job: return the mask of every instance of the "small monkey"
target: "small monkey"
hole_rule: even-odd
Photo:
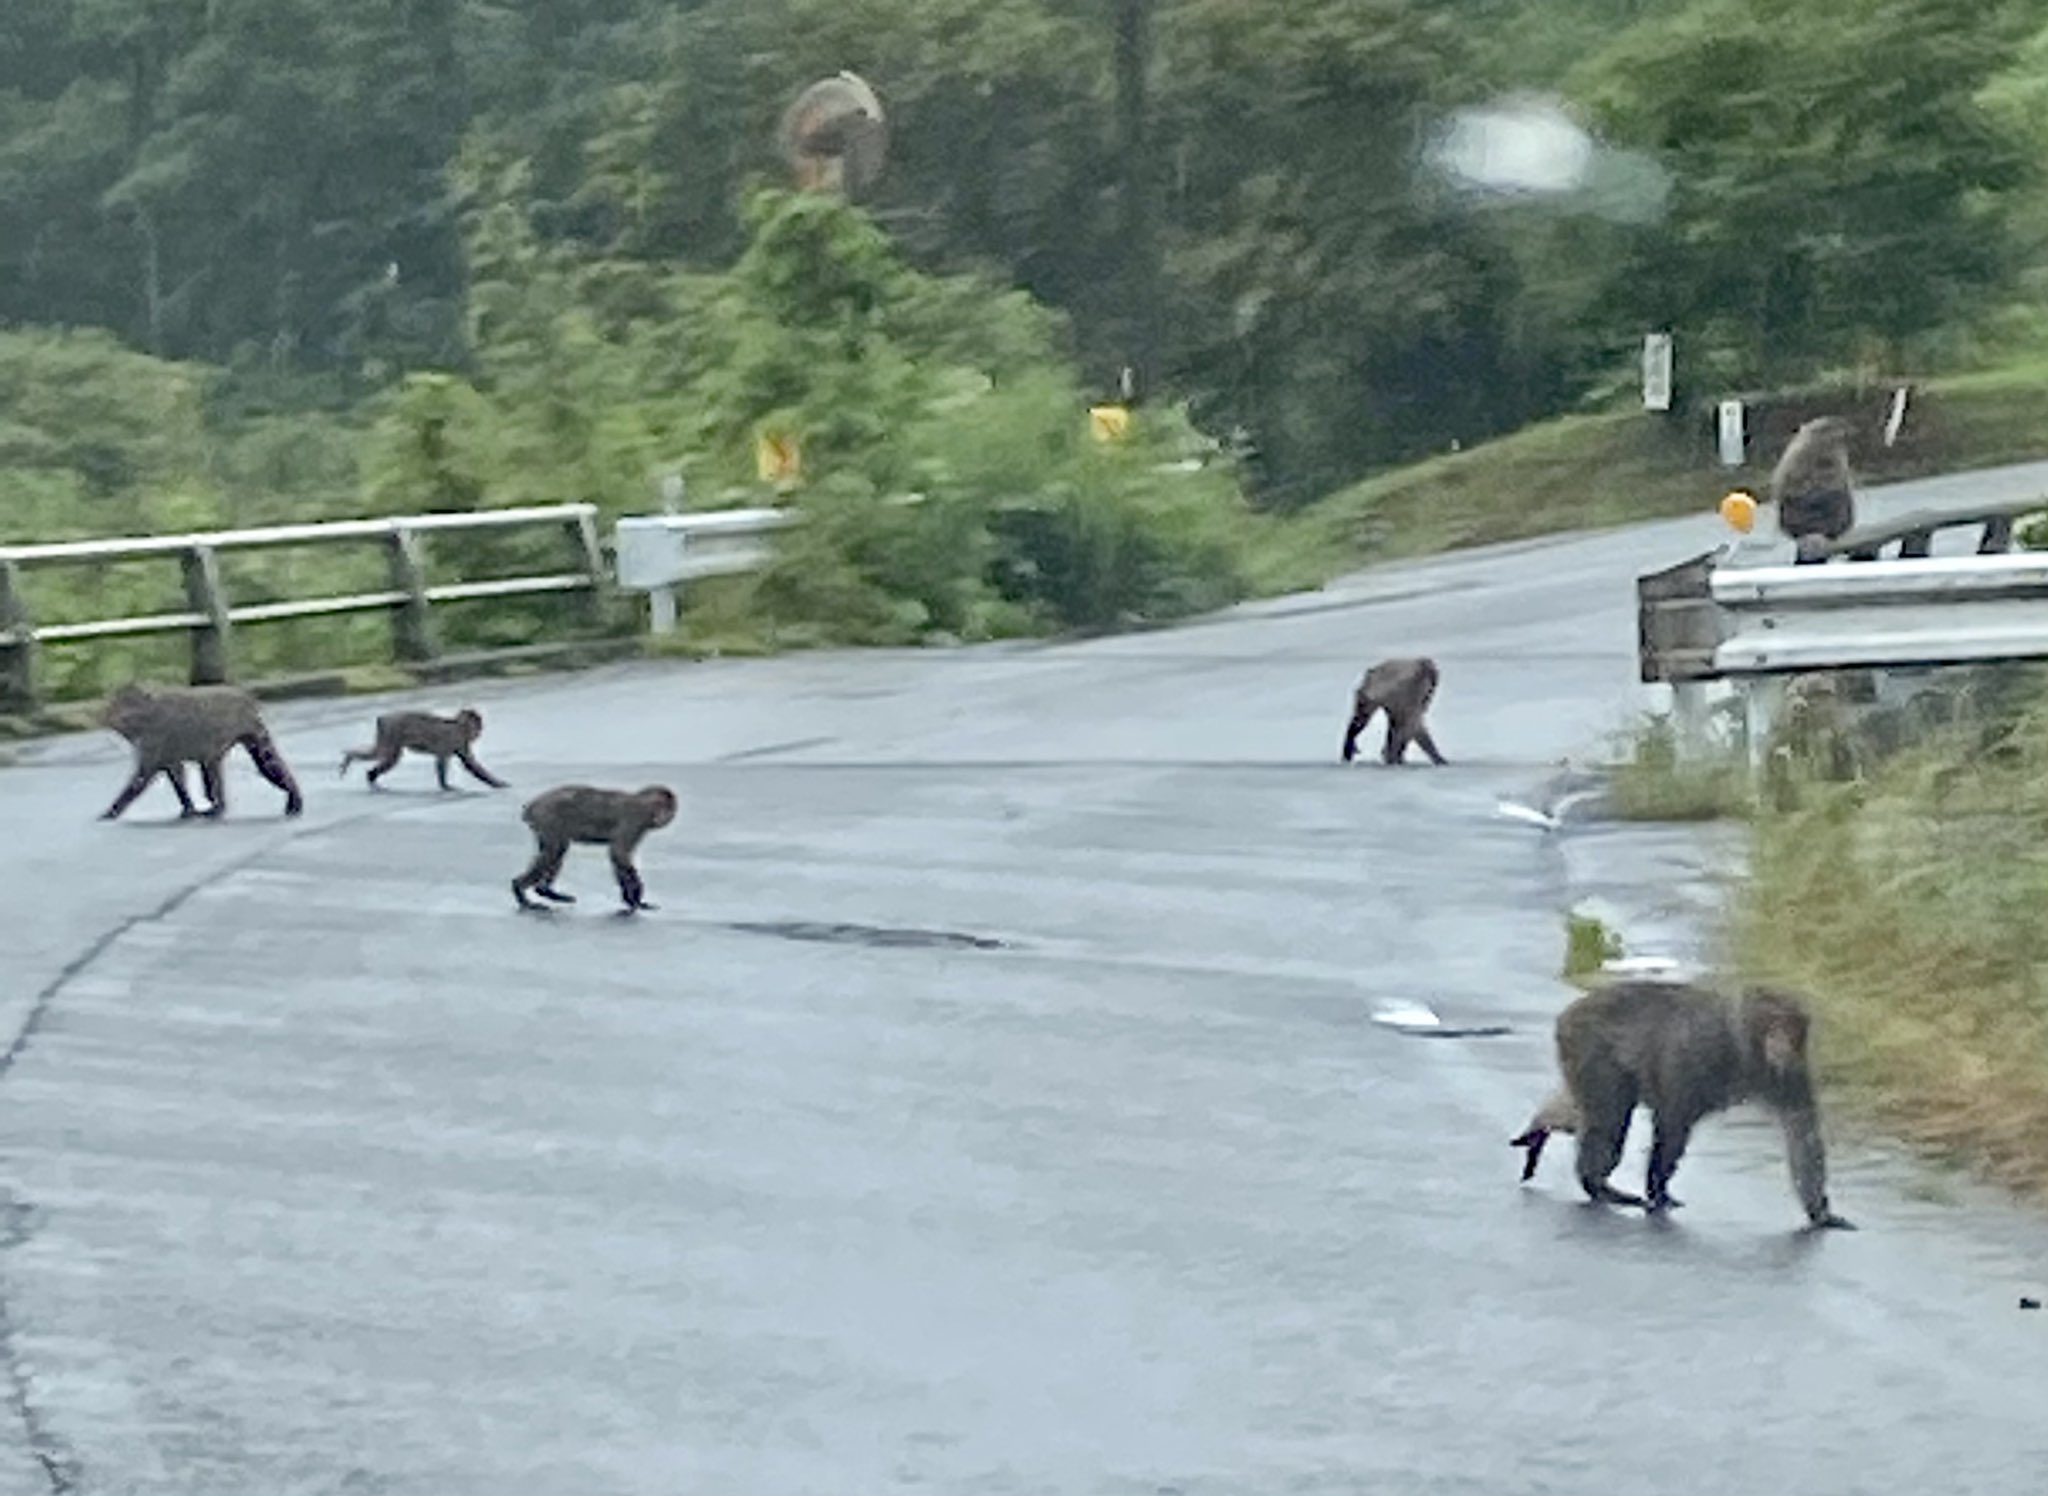
[[[160,773],[167,779],[181,804],[181,818],[223,816],[226,806],[223,760],[231,747],[242,745],[262,777],[286,793],[285,816],[298,817],[304,808],[301,792],[263,721],[257,700],[249,692],[230,686],[151,687],[131,682],[114,692],[103,712],[102,723],[134,745],[136,769],[101,819],[117,819]],[[210,805],[203,813],[195,807],[185,785],[183,765],[197,762]]]
[[[1805,564],[1824,559],[1810,540],[1811,536],[1834,542],[1850,530],[1855,522],[1855,507],[1848,441],[1855,427],[1840,416],[1823,416],[1804,422],[1789,441],[1770,477],[1769,497],[1777,504],[1780,531],[1796,542],[1810,542],[1801,546],[1799,561]]]
[[[1554,1133],[1573,1135],[1578,1131],[1578,1113],[1567,1088],[1560,1086],[1538,1108],[1521,1134],[1510,1140],[1510,1146],[1527,1150],[1520,1179],[1525,1182],[1533,1178],[1548,1139]]]
[[[440,789],[449,791],[448,771],[450,758],[458,760],[472,777],[496,789],[508,786],[483,767],[474,755],[473,746],[484,725],[480,712],[466,707],[451,718],[422,711],[405,711],[382,714],[376,719],[374,744],[370,748],[349,750],[343,754],[339,772],[344,778],[353,763],[360,760],[371,762],[365,778],[373,788],[407,750],[432,756]]]
[[[1745,1101],[1759,1101],[1775,1112],[1784,1138],[1793,1185],[1812,1227],[1853,1229],[1829,1207],[1819,1111],[1806,1056],[1811,1021],[1804,1004],[1789,993],[1757,986],[1730,997],[1689,983],[1621,980],[1582,996],[1562,1010],[1556,1022],[1556,1046],[1565,1086],[1545,1104],[1517,1144],[1530,1149],[1523,1177],[1529,1178],[1549,1131],[1576,1131],[1580,1184],[1594,1202],[1641,1206],[1654,1215],[1677,1205],[1668,1188],[1694,1127],[1706,1117]],[[1651,1110],[1654,1132],[1645,1196],[1632,1195],[1609,1184],[1638,1103]]]
[[[526,897],[529,890],[554,903],[574,903],[574,898],[553,886],[572,843],[606,845],[626,913],[657,908],[646,900],[643,882],[634,865],[633,855],[641,840],[651,831],[669,825],[677,810],[677,799],[669,787],[654,785],[630,792],[579,785],[565,785],[547,791],[524,806],[523,819],[538,840],[533,862],[511,883],[515,898],[522,910],[541,908]]]
[[[1386,765],[1400,764],[1411,742],[1420,746],[1437,766],[1447,763],[1423,721],[1439,684],[1439,669],[1433,660],[1426,657],[1405,657],[1383,661],[1369,668],[1354,691],[1354,706],[1342,747],[1342,760],[1349,764],[1356,756],[1358,739],[1377,711],[1384,710],[1387,717],[1387,732],[1381,756]]]

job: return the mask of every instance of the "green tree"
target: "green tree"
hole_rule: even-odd
[[[1726,380],[1790,380],[1867,356],[1896,363],[1915,338],[1981,308],[2013,273],[2006,217],[2011,193],[2028,179],[2032,165],[2015,134],[1982,106],[1978,94],[2013,54],[2012,36],[1976,0],[1710,0],[1634,29],[1589,67],[1580,86],[1601,122],[1621,140],[1655,149],[1673,169],[1677,183],[1670,219],[1640,234],[1610,280],[1612,308],[1637,326],[1670,325],[1690,334],[1711,369]]]

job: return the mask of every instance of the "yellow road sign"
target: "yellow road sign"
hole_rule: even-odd
[[[1103,404],[1092,407],[1089,412],[1091,433],[1097,441],[1106,443],[1121,440],[1129,433],[1130,413],[1127,407],[1113,404]]]
[[[757,441],[757,473],[762,482],[777,482],[793,480],[801,475],[801,456],[799,444],[794,437],[781,433],[763,433]]]

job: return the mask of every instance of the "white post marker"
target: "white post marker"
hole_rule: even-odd
[[[1673,382],[1673,336],[1668,333],[1645,334],[1642,359],[1643,400],[1645,409],[1651,412],[1667,412],[1671,409]]]
[[[1698,764],[1707,757],[1711,746],[1711,707],[1708,697],[1708,682],[1688,680],[1672,683],[1674,750],[1680,765],[1687,766]]]
[[[671,634],[675,629],[678,619],[678,600],[675,586],[669,585],[654,588],[649,591],[650,632],[655,635]],[[680,472],[668,471],[660,477],[658,489],[662,512],[672,515],[681,513],[685,496],[685,482]]]
[[[1906,412],[1908,397],[1908,387],[1900,386],[1894,392],[1884,430],[1884,444],[1888,449],[1894,445],[1901,431]]]
[[[1745,404],[1739,399],[1724,399],[1718,405],[1717,442],[1719,460],[1724,467],[1732,468],[1741,466],[1746,455]]]

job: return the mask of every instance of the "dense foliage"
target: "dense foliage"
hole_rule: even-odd
[[[2048,29],[2022,0],[1270,0],[452,0],[13,0],[0,10],[0,321],[108,328],[129,348],[233,369],[235,398],[263,403],[356,400],[423,368],[483,376],[491,360],[480,267],[464,254],[463,195],[489,170],[535,247],[581,267],[726,270],[747,247],[747,181],[782,179],[773,126],[796,87],[845,66],[874,80],[893,111],[892,161],[872,203],[877,223],[924,270],[981,269],[1067,314],[1085,387],[1100,391],[1134,358],[1211,432],[1243,430],[1258,451],[1267,499],[1306,498],[1366,471],[1550,414],[1622,375],[1646,326],[1679,328],[1690,370],[1717,380],[1786,381],[1872,361],[1909,362],[2008,301],[2041,257],[2047,216],[2037,184]],[[1417,149],[1455,108],[1527,86],[1563,90],[1614,145],[1647,151],[1675,182],[1667,211],[1620,223],[1580,199],[1484,206],[1430,176]]]

